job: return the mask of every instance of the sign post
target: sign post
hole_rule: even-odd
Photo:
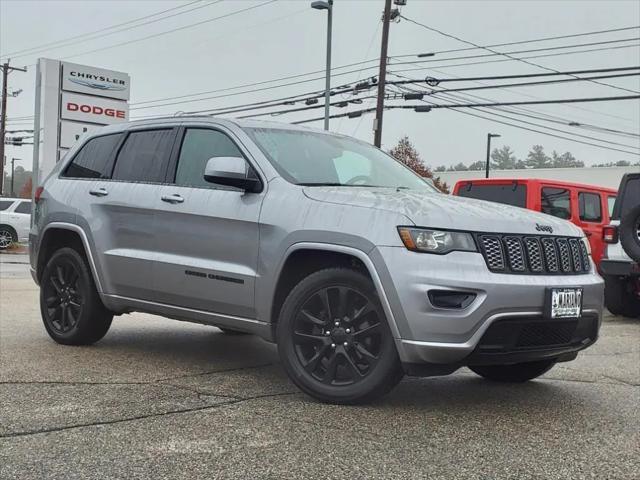
[[[76,142],[82,135],[102,126],[127,121],[129,116],[130,78],[126,73],[49,59],[40,58],[37,63],[36,78],[36,94],[34,127],[33,176],[32,180],[35,188],[49,174],[56,164]]]

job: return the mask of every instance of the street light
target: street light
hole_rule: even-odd
[[[333,0],[324,1],[322,0],[318,0],[311,3],[311,8],[319,10],[327,10],[328,14],[327,33],[326,73],[325,100],[325,106],[324,129],[329,131],[330,101],[330,87],[331,65],[331,51],[332,29],[332,12]]]
[[[485,178],[489,178],[490,162],[490,150],[491,138],[498,138],[502,136],[498,134],[496,134],[488,133],[487,138],[487,143],[486,164],[486,173]]]

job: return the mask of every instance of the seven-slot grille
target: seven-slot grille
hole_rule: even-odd
[[[531,235],[509,235],[479,234],[477,238],[480,249],[490,270],[495,272],[516,274],[520,273],[537,274],[558,274],[563,275],[588,273],[590,269],[589,255],[582,239],[566,237],[547,237]]]

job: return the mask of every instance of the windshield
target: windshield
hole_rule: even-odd
[[[307,131],[267,128],[245,128],[244,130],[249,134],[276,169],[287,180],[298,185],[321,186],[332,185],[341,186],[364,187],[368,186],[416,189],[431,191],[438,191],[422,178],[389,155],[371,145],[349,138]]]
[[[519,207],[526,207],[526,185],[513,183],[505,184],[476,184],[470,182],[461,186],[457,194],[459,196],[472,198],[502,203]]]

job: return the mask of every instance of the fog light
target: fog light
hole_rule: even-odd
[[[431,303],[434,307],[446,309],[462,309],[466,308],[477,298],[475,293],[446,290],[430,290],[428,293],[428,297]]]

